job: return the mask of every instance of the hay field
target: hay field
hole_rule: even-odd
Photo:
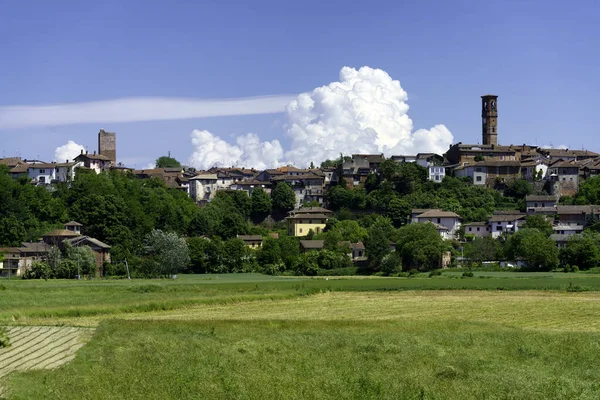
[[[552,277],[461,279],[279,279],[275,281],[253,276],[250,283],[241,277],[209,281],[191,278],[182,281],[108,282],[49,282],[18,283],[0,293],[21,296],[2,298],[14,305],[13,311],[0,310],[0,324],[11,325],[11,335],[21,331],[21,343],[26,343],[26,333],[45,332],[63,340],[73,350],[95,331],[91,340],[74,354],[64,354],[62,359],[70,362],[51,370],[14,371],[3,379],[10,391],[5,396],[16,399],[196,399],[364,399],[482,399],[595,399],[600,398],[600,298],[596,277]],[[26,365],[57,366],[50,361],[39,362],[34,343],[32,352],[23,355]],[[577,285],[593,290],[582,292],[566,291],[574,278]],[[71,343],[66,333],[83,335]],[[43,299],[40,309],[35,307],[33,297]],[[39,325],[62,325],[45,329]],[[536,283],[540,290],[530,290]],[[69,330],[62,334],[55,329]]]

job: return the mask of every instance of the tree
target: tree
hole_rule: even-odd
[[[380,224],[372,224],[368,231],[368,237],[365,243],[366,255],[369,260],[369,265],[372,270],[378,270],[382,260],[390,251],[389,238],[387,229]]]
[[[155,164],[157,169],[158,168],[181,168],[181,165],[176,159],[169,156],[162,156],[157,159]]]
[[[251,250],[247,247],[243,240],[236,238],[232,238],[224,242],[223,249],[223,263],[226,269],[226,272],[232,273],[245,272],[251,272],[254,259],[250,253]]]
[[[402,258],[404,268],[417,268],[434,269],[439,267],[440,262],[443,251],[447,249],[443,240],[432,223],[415,223],[404,226],[398,230],[398,237],[396,246],[396,250]]]
[[[522,199],[533,192],[533,187],[527,180],[523,179],[518,179],[509,184],[505,191],[505,195],[513,198]]]
[[[561,264],[566,265],[577,266],[581,269],[586,270],[600,265],[600,235],[599,233],[587,230],[580,235],[574,235],[567,240],[566,247],[561,250],[560,254]]]
[[[554,242],[538,229],[522,229],[509,237],[505,245],[505,255],[510,260],[522,259],[530,268],[537,270],[551,270],[557,267],[559,262],[559,252]]]
[[[271,193],[272,204],[274,209],[282,211],[289,211],[294,209],[296,204],[296,197],[294,192],[292,188],[287,183],[283,182],[278,182]]]
[[[403,198],[394,197],[389,203],[387,216],[391,219],[393,225],[397,228],[408,223],[411,215],[412,208],[410,202]]]
[[[178,271],[184,270],[189,265],[190,261],[189,251],[186,241],[175,233],[171,232],[164,232],[160,230],[154,229],[145,237],[145,243],[147,247],[150,258],[155,264],[161,275],[166,276],[176,275]]]
[[[263,188],[260,187],[253,190],[251,196],[251,214],[254,219],[262,221],[272,210],[272,206],[271,199],[268,194]]]
[[[333,225],[332,225],[330,230],[333,231],[339,232],[341,240],[349,241],[352,243],[356,243],[361,241],[365,241],[368,236],[368,230],[360,225],[357,221],[353,220],[341,220],[343,221],[338,221]]]
[[[485,261],[497,260],[502,251],[500,243],[490,236],[483,237],[477,237],[471,242],[465,244],[464,250],[464,254],[467,259],[471,261],[479,264]]]
[[[527,229],[537,229],[543,233],[548,237],[554,232],[552,225],[543,215],[531,215],[526,217],[526,221],[522,228]]]

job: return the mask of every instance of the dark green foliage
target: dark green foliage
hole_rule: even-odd
[[[176,159],[169,156],[162,156],[157,159],[155,164],[157,169],[158,168],[180,168],[181,164]]]
[[[10,345],[10,341],[7,334],[6,330],[4,328],[0,327],[0,349],[3,348],[9,347]]]
[[[581,205],[588,204],[600,204],[600,175],[595,177],[589,178],[580,183],[578,191],[575,196],[573,200],[573,204],[577,204]]]
[[[513,182],[509,184],[505,191],[505,196],[513,197],[519,199],[525,198],[525,197],[533,192],[533,186],[526,180],[522,179],[518,179]]]
[[[544,216],[540,215],[531,215],[526,217],[526,221],[522,228],[529,229],[537,229],[549,237],[553,233],[553,229],[552,225]]]
[[[272,207],[271,199],[267,192],[262,188],[259,187],[253,190],[251,196],[251,214],[253,219],[258,222],[262,221],[267,216],[271,213]]]
[[[161,276],[171,276],[185,270],[190,263],[190,259],[189,252],[186,241],[175,233],[171,232],[164,232],[160,230],[152,230],[145,238],[146,251],[149,258],[154,264],[153,268],[148,260],[146,266],[149,270],[158,272]],[[145,272],[149,275],[149,271]]]
[[[462,278],[470,278],[474,277],[474,276],[473,272],[469,271],[465,271],[464,273],[463,271]]]
[[[471,262],[480,264],[484,261],[491,261],[498,260],[502,251],[501,244],[490,236],[483,237],[477,237],[471,242],[465,244],[464,249],[464,256]]]
[[[394,231],[393,227],[388,219],[379,216],[370,226],[368,230],[368,236],[365,242],[366,254],[369,259],[370,268],[374,271],[379,270],[381,262],[390,251],[390,243],[391,237]]]
[[[414,268],[434,269],[439,267],[442,254],[447,246],[433,225],[429,223],[417,223],[404,226],[398,230],[397,246],[396,250],[402,258],[404,269]]]
[[[522,229],[509,237],[504,247],[505,257],[509,260],[514,260],[521,259],[525,261],[530,269],[537,270],[551,270],[557,267],[559,262],[559,252],[554,242],[543,233],[537,229]]]
[[[582,235],[574,235],[566,242],[566,248],[561,249],[560,255],[561,263],[565,265],[577,266],[583,270],[587,270],[596,267],[600,265],[600,235],[596,232],[586,230]]]
[[[293,189],[288,184],[284,182],[279,182],[271,192],[271,196],[273,209],[281,211],[289,211],[295,208],[296,202],[296,198]]]

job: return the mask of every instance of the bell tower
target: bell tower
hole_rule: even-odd
[[[487,95],[481,96],[482,100],[482,144],[487,145],[498,145],[497,134],[498,136],[497,127],[497,120],[498,116],[497,101],[498,96],[489,94]]]

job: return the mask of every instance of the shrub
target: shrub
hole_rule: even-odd
[[[441,276],[442,274],[443,273],[439,270],[434,270],[429,273],[429,277]]]
[[[579,267],[576,265],[570,266],[572,265],[567,264],[564,268],[564,272],[566,273],[573,272],[579,272]]]
[[[0,328],[0,348],[5,348],[10,346],[10,342],[8,336],[6,332],[3,328]]]
[[[462,278],[467,278],[474,277],[474,276],[473,272],[469,271],[465,271],[464,273],[463,271]]]
[[[411,277],[416,275],[419,274],[419,270],[414,268],[408,271],[408,276]]]

